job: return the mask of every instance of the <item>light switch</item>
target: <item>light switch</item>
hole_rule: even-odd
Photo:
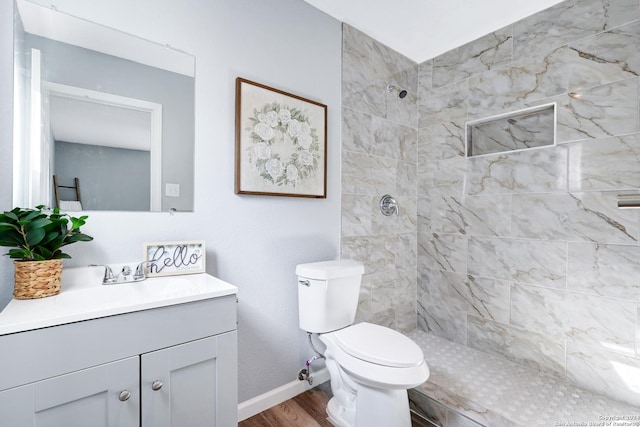
[[[165,195],[168,197],[180,197],[180,184],[168,183],[166,183]]]

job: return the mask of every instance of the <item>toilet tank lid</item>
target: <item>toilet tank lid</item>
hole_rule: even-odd
[[[307,278],[320,280],[324,280],[361,275],[364,273],[364,266],[361,262],[354,260],[345,259],[341,260],[337,260],[302,264],[297,265],[296,270],[296,275]]]

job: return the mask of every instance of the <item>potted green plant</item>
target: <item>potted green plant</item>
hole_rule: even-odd
[[[62,272],[62,258],[72,258],[62,251],[61,247],[77,242],[94,240],[92,237],[81,232],[80,227],[84,225],[88,216],[72,217],[67,214],[60,212],[58,208],[50,210],[41,205],[34,209],[26,208],[15,208],[0,214],[0,246],[11,247],[7,255],[14,260],[15,270],[14,298],[21,299],[39,298],[58,294],[60,290],[60,283]]]

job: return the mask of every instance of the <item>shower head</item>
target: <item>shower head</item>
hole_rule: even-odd
[[[390,93],[394,91],[398,93],[399,98],[401,98],[401,99],[406,97],[408,93],[407,90],[404,89],[400,87],[390,84],[388,84],[387,88],[387,92]]]

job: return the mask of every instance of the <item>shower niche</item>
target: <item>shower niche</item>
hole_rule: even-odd
[[[469,157],[506,152],[520,151],[526,149],[556,145],[556,103],[550,103],[468,122],[466,122],[466,156]]]

